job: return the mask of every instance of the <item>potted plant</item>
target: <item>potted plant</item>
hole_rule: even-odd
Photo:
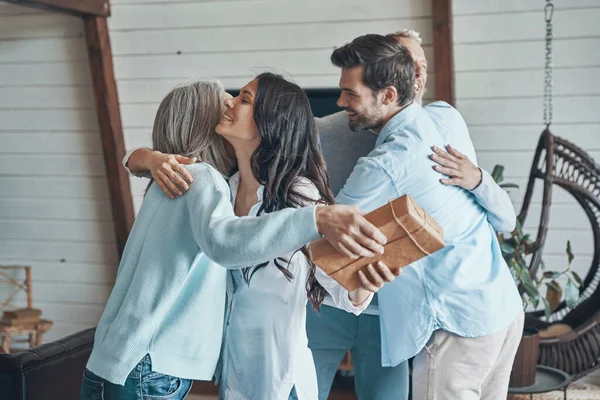
[[[582,280],[576,272],[571,270],[571,265],[574,258],[569,240],[566,245],[567,267],[562,271],[551,271],[546,269],[542,260],[540,274],[531,277],[526,258],[537,250],[534,243],[529,234],[524,234],[522,225],[517,221],[515,230],[508,235],[499,233],[498,238],[503,256],[508,265],[519,288],[525,312],[531,308],[536,311],[542,303],[548,321],[551,314],[561,302],[564,296],[568,308],[574,308],[578,302]],[[538,330],[526,323],[524,329],[523,335],[513,366],[510,383],[510,387],[520,387],[529,386],[535,383],[536,368],[539,355],[539,335]],[[497,165],[492,172],[492,178],[504,188],[518,188],[518,185],[502,183],[504,166]],[[542,296],[539,290],[546,286],[546,295]],[[563,290],[560,282],[566,280]]]

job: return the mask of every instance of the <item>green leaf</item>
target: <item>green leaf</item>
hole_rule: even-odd
[[[561,276],[561,273],[553,271],[547,271],[543,273],[543,279],[551,279],[553,280]]]
[[[515,246],[520,246],[523,236],[522,236],[519,234],[515,235],[513,235],[513,237],[511,239],[512,242],[514,242]]]
[[[575,271],[571,271],[571,273],[573,277],[573,278],[577,283],[579,288],[580,287],[581,287],[583,283],[581,278]]]
[[[527,283],[523,283],[523,287],[529,298],[531,303],[533,304],[538,303],[539,305],[539,293],[537,289],[534,285]]]
[[[534,309],[537,309],[538,305],[539,307],[540,296],[535,296],[531,297],[530,295],[530,300]]]
[[[516,226],[513,232],[513,237],[517,238],[521,241],[524,236],[523,229],[517,218],[516,225]]]
[[[491,175],[495,182],[499,183],[503,181],[503,178],[504,166],[500,165],[495,165]]]
[[[520,276],[522,272],[522,269],[515,260],[514,258],[510,258],[506,261],[512,273],[515,281],[518,285],[520,282]]]
[[[503,241],[500,245],[502,252],[508,254],[513,254],[515,251],[515,246],[513,242],[508,240],[507,241]]]
[[[521,281],[525,283],[533,284],[533,281],[530,274],[528,269],[524,268],[520,276],[521,277]]]
[[[542,300],[544,304],[546,320],[547,322],[550,318],[550,317],[552,310],[548,301],[546,298],[542,298]]]
[[[578,302],[579,296],[579,291],[577,287],[571,278],[570,277],[567,281],[565,289],[565,298],[567,306],[572,309],[576,307]]]
[[[539,294],[538,290],[534,284],[532,280],[528,270],[527,269],[523,269],[521,274],[520,277],[523,287],[528,295],[532,301],[533,303],[534,299],[534,298],[538,298],[538,302],[539,300]]]
[[[566,252],[568,256],[568,265],[570,266],[574,258],[574,256],[572,252],[570,240],[569,241],[568,239],[567,244]]]
[[[514,255],[515,261],[519,266],[519,267],[524,269],[528,269],[528,266],[524,258],[519,253],[515,253]]]

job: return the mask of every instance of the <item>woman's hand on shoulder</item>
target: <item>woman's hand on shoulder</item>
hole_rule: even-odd
[[[448,177],[440,180],[443,185],[459,186],[470,191],[476,188],[482,182],[482,172],[468,157],[452,147],[449,144],[446,151],[435,146],[431,147],[434,153],[429,157],[438,164],[433,167],[439,173]]]
[[[196,157],[192,158],[179,155],[162,153],[154,150],[148,157],[147,164],[148,168],[151,173],[152,177],[166,195],[173,199],[177,196],[182,196],[189,188],[189,184],[193,183],[193,178],[189,172],[185,169],[183,165],[189,165],[196,162]]]

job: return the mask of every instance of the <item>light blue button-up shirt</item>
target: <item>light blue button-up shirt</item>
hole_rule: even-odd
[[[443,148],[448,142],[476,163],[476,157],[466,124],[458,111],[446,103],[436,102],[424,108],[415,102],[403,110],[387,123],[379,134],[374,150],[360,159],[337,198],[338,203],[357,205],[367,213],[407,193],[443,227],[446,244],[445,248],[405,268],[401,277],[383,287],[378,293],[382,346],[382,366],[394,366],[418,353],[424,346],[434,331],[440,329],[465,337],[478,337],[491,334],[506,328],[522,309],[521,299],[509,269],[504,260],[494,230],[511,231],[514,226],[513,210],[506,207],[506,197],[499,198],[489,175],[484,172],[480,187],[470,192],[458,187],[444,185],[439,182],[440,174],[433,170],[434,162],[429,159],[433,145]]]

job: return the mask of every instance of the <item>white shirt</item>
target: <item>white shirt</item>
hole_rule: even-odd
[[[316,400],[318,396],[317,379],[311,351],[308,347],[305,326],[307,297],[306,280],[309,270],[309,262],[300,251],[283,257],[290,260],[288,268],[295,278],[289,281],[272,261],[266,266],[256,271],[248,285],[243,278],[241,269],[230,271],[228,282],[228,310],[226,316],[220,389],[220,398],[228,400],[287,400],[291,390],[295,386],[299,400]],[[348,291],[317,268],[316,276],[320,284],[329,292],[336,306],[357,315],[367,307],[370,299],[356,308],[348,298]],[[301,191],[309,198],[318,198],[318,190],[307,180],[301,180]],[[258,202],[250,209],[249,216],[256,216],[262,204],[263,189],[262,185],[257,192]],[[239,173],[229,178],[234,204],[239,184]]]

